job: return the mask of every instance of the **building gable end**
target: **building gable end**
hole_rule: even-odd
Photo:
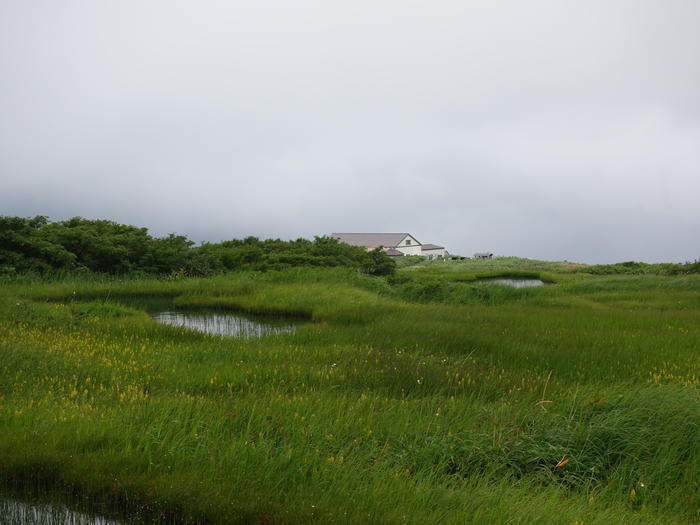
[[[416,246],[421,246],[421,244],[416,238],[409,234],[406,234],[406,236],[402,238],[398,245],[395,246],[399,247]],[[411,241],[409,242],[411,243],[406,243],[407,240]]]

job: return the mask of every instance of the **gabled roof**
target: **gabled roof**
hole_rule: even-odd
[[[386,247],[396,247],[405,237],[411,235],[407,233],[332,233],[331,237],[343,242],[354,246],[373,247],[383,246]],[[419,243],[412,246],[419,246]]]
[[[429,250],[444,249],[444,247],[443,246],[439,246],[432,244],[423,244],[422,246],[422,250]]]

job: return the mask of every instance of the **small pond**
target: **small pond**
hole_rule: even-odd
[[[167,325],[215,335],[248,339],[274,335],[289,334],[295,332],[297,328],[308,321],[297,317],[269,315],[262,315],[243,313],[224,309],[210,308],[188,308],[175,305],[171,297],[116,297],[116,301],[131,307],[146,311],[156,322]]]
[[[172,326],[185,328],[214,335],[242,338],[255,338],[270,335],[288,334],[294,332],[301,321],[295,319],[234,313],[218,310],[214,311],[208,310],[166,310],[157,312],[149,312],[156,322]]]
[[[482,284],[499,285],[503,285],[518,288],[538,287],[545,284],[542,280],[538,279],[509,278],[484,278],[477,281]]]
[[[65,506],[60,504],[36,503],[29,503],[0,496],[0,522],[4,525],[63,525],[67,524],[74,525],[120,525],[125,522],[118,521],[100,516],[72,510]]]

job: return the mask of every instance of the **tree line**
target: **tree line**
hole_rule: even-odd
[[[64,271],[83,271],[119,275],[127,274],[207,276],[227,271],[248,270],[268,271],[303,266],[351,267],[368,274],[389,275],[395,271],[395,262],[380,249],[367,251],[363,248],[348,245],[326,236],[318,236],[311,240],[301,238],[290,241],[271,239],[263,240],[253,237],[199,245],[182,235],[170,234],[164,237],[153,237],[146,228],[122,224],[107,220],[93,220],[77,217],[64,221],[51,222],[45,215],[31,218],[0,216],[0,275],[17,275],[29,273],[48,274]]]

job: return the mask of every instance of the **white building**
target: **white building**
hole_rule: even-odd
[[[331,237],[341,242],[355,246],[360,246],[370,250],[380,247],[384,249],[388,255],[393,256],[416,255],[425,256],[431,259],[444,257],[448,254],[444,247],[428,244],[423,245],[414,237],[408,233],[332,233]]]
[[[431,244],[422,244],[422,255],[427,257],[429,259],[443,258],[447,255],[447,251],[444,247]]]

